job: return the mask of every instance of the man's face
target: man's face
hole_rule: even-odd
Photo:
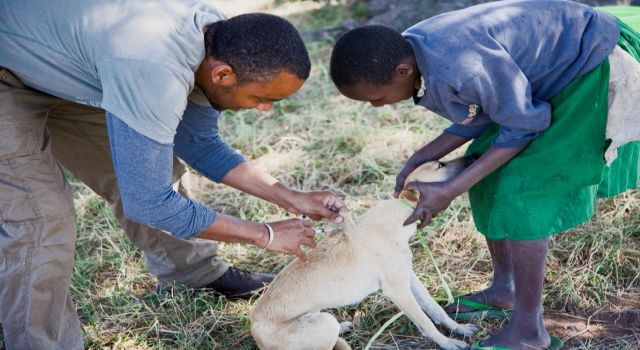
[[[293,94],[303,85],[304,81],[293,74],[285,71],[278,73],[273,79],[264,81],[238,83],[231,85],[220,85],[212,84],[202,89],[213,107],[219,110],[227,109],[236,111],[242,109],[256,109],[262,111],[267,111],[272,108],[273,102],[281,100]]]

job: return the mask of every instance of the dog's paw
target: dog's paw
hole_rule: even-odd
[[[441,345],[442,349],[447,350],[460,350],[469,349],[470,346],[466,343],[462,341],[455,339],[450,339],[452,338],[448,339],[446,343],[442,344]]]
[[[471,336],[478,332],[481,328],[476,325],[472,324],[461,324],[463,325],[459,325],[452,331],[457,334],[467,336]]]

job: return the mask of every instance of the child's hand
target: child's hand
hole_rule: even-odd
[[[398,198],[400,193],[403,189],[407,178],[415,169],[426,162],[439,159],[445,156],[465,143],[470,139],[451,134],[445,132],[414,153],[406,162],[396,178],[396,183],[394,189],[394,197]]]
[[[417,157],[412,156],[404,165],[399,173],[396,178],[396,183],[394,188],[394,192],[393,197],[398,198],[404,187],[407,177],[417,168],[421,165],[425,163],[426,161],[416,159]]]
[[[404,188],[408,190],[414,190],[420,193],[420,197],[417,205],[414,211],[404,223],[404,225],[408,225],[420,219],[421,221],[417,228],[422,228],[431,222],[431,219],[443,210],[447,208],[455,197],[460,194],[454,191],[448,186],[448,182],[439,182],[435,183],[425,182],[411,182]]]

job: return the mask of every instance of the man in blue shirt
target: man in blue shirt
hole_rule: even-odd
[[[208,3],[169,0],[111,1],[26,0],[0,2],[0,301],[0,320],[9,349],[79,349],[83,347],[80,325],[69,291],[76,235],[74,208],[70,189],[58,162],[114,206],[116,216],[128,237],[144,252],[150,270],[158,277],[160,287],[176,283],[212,290],[231,298],[246,297],[272,279],[271,275],[250,273],[230,267],[216,257],[217,241],[249,243],[269,250],[294,254],[306,259],[302,246],[315,247],[314,232],[307,220],[291,219],[266,224],[248,221],[219,213],[189,198],[185,180],[186,170],[178,158],[208,178],[279,205],[291,213],[341,222],[344,203],[331,192],[300,192],[289,188],[253,166],[223,141],[218,132],[219,111],[253,108],[263,111],[271,109],[273,103],[295,93],[309,76],[310,62],[305,46],[295,28],[283,18],[264,14],[249,14],[228,19]]]

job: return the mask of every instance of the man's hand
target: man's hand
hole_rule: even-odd
[[[197,238],[228,242],[248,243],[253,244],[260,248],[265,248],[269,242],[269,233],[267,227],[263,223],[251,222],[220,213],[218,213],[215,221],[198,236]],[[295,254],[304,261],[308,260],[306,254],[300,246],[305,245],[311,248],[315,248],[315,232],[311,227],[311,223],[306,220],[301,220],[296,218],[270,223],[270,225],[274,231],[272,243],[267,250]]]
[[[407,190],[414,190],[420,193],[419,201],[414,211],[404,223],[403,225],[408,225],[418,220],[421,220],[417,228],[423,228],[430,223],[432,218],[448,207],[455,197],[459,194],[454,191],[448,186],[448,182],[411,182],[404,188]]]
[[[311,248],[315,248],[316,244],[315,239],[315,231],[312,229],[311,224],[308,220],[292,219],[269,223],[273,230],[273,241],[267,250],[292,254],[297,255],[304,263],[308,260],[307,256],[301,246],[305,245]],[[260,246],[263,247],[268,244],[268,232],[264,240]]]
[[[290,206],[287,210],[295,214],[303,214],[314,220],[319,220],[323,218],[328,219],[337,224],[343,223],[344,219],[342,215],[348,211],[343,201],[330,191],[313,191],[309,192],[293,191],[291,193]]]
[[[342,223],[344,218],[340,215],[346,212],[346,206],[335,194],[329,191],[320,191],[304,192],[292,190],[285,186],[269,175],[257,169],[247,162],[243,162],[228,173],[223,179],[223,183],[245,192],[266,200],[279,206],[290,212],[298,215],[303,214],[315,220],[326,218],[336,223]]]

